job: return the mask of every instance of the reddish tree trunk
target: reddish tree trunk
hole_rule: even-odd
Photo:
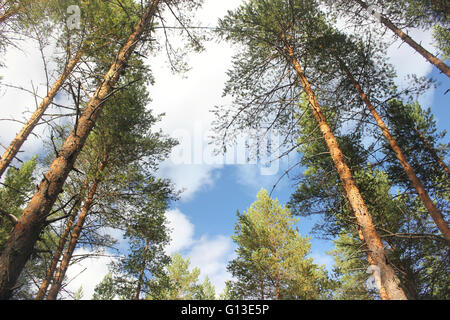
[[[2,15],[0,17],[0,23],[2,23],[8,19],[12,16],[19,12],[20,10],[11,9],[9,10]]]
[[[144,281],[144,276],[146,265],[146,260],[149,247],[150,241],[147,241],[145,248],[144,247],[143,262],[140,271],[140,273],[138,281],[138,285],[136,291],[135,300],[140,300],[140,296],[142,287],[143,279]]]
[[[359,93],[361,98],[369,109],[370,111],[389,143],[396,156],[413,186],[427,209],[430,215],[446,240],[450,242],[450,229],[440,211],[434,204],[414,170],[409,163],[406,158],[394,137],[390,133],[388,128],[370,101],[358,82],[355,79],[345,64],[340,60],[341,66]]]
[[[69,174],[72,169],[77,157],[101,113],[104,102],[113,93],[115,85],[126,68],[128,60],[141,37],[153,18],[160,0],[152,0],[148,5],[141,19],[127,41],[123,46],[95,93],[85,108],[76,128],[65,141],[59,153],[50,166],[49,170],[45,175],[36,192],[22,214],[0,256],[0,300],[9,299],[16,282],[30,256],[38,238],[45,226],[46,219]]]
[[[410,37],[400,29],[396,26],[388,19],[380,15],[380,19],[383,24],[409,45],[426,59],[440,70],[450,78],[450,68],[442,61],[428,51]],[[360,0],[355,0],[360,6],[367,10],[369,7],[366,3]]]
[[[53,254],[49,267],[47,271],[46,276],[41,285],[35,299],[38,300],[43,300],[47,292],[48,287],[55,272],[59,261],[63,252],[64,248],[66,244],[68,235],[69,235],[79,209],[74,209],[73,213],[70,216],[66,224],[63,234],[62,234],[57,248]]]
[[[72,58],[66,66],[63,72],[53,85],[51,89],[28,121],[23,127],[13,140],[8,148],[3,154],[0,160],[0,177],[2,176],[13,160],[16,156],[23,144],[27,139],[38,123],[67,79],[83,55],[82,50],[79,50],[74,58]]]
[[[11,17],[17,14],[21,11],[24,11],[24,8],[20,6],[13,6],[9,8],[8,8],[6,12],[5,12],[1,15],[0,16],[0,23],[2,23],[9,19]]]
[[[65,252],[62,260],[49,291],[47,298],[47,300],[56,300],[57,296],[61,289],[63,281],[71,260],[73,253],[80,238],[86,219],[90,212],[91,207],[92,207],[97,190],[102,178],[101,177],[107,163],[107,154],[100,164],[97,173],[97,175],[90,187],[88,194],[84,202],[80,215],[74,228],[73,229],[70,240]]]
[[[389,300],[389,296],[386,291],[384,287],[378,282],[378,278],[377,280],[377,285],[379,294],[382,300]],[[363,235],[361,229],[358,229],[359,237],[361,241],[366,249],[368,251],[367,245]],[[367,252],[367,256],[368,262],[370,266],[376,265],[373,259],[369,253]],[[376,270],[372,270],[373,274],[373,275],[375,278],[375,280],[378,276],[375,271]]]
[[[342,186],[354,214],[357,222],[360,227],[370,254],[375,264],[380,268],[381,274],[381,284],[385,289],[389,299],[401,300],[405,300],[406,296],[401,287],[399,286],[400,282],[393,269],[387,262],[384,247],[373,223],[372,218],[354,181],[351,172],[344,159],[343,153],[340,149],[337,141],[322,112],[321,108],[315,95],[292,48],[286,40],[284,34],[282,37],[285,44],[285,48],[298,75],[304,89],[307,94],[314,116],[322,133],[341,181]]]

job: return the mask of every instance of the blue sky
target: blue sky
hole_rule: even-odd
[[[207,153],[212,117],[210,111],[214,106],[231,104],[230,99],[222,96],[227,71],[231,66],[233,50],[228,43],[206,42],[206,50],[199,54],[190,54],[186,59],[192,69],[183,76],[171,74],[166,58],[161,54],[149,58],[147,62],[153,71],[156,83],[148,89],[153,100],[149,107],[156,112],[166,114],[159,126],[164,132],[181,140],[182,144],[162,166],[159,175],[163,177],[171,178],[179,189],[185,189],[180,200],[172,204],[171,210],[167,213],[169,225],[173,230],[173,241],[167,249],[168,253],[180,252],[191,259],[192,266],[198,266],[202,271],[201,278],[208,274],[219,292],[223,289],[224,281],[231,277],[226,270],[226,263],[233,258],[235,247],[230,237],[233,233],[237,210],[243,212],[255,201],[257,192],[263,187],[270,191],[284,170],[291,166],[298,157],[294,152],[285,160],[280,162],[278,170],[272,175],[261,175],[261,168],[256,165],[219,164],[213,161],[206,163],[200,154]],[[413,72],[421,76],[428,75],[440,81],[442,85],[419,99],[423,107],[431,106],[440,130],[450,130],[450,93],[444,94],[450,87],[450,81],[405,44],[397,42],[390,48],[388,53],[398,73],[398,84],[402,83],[408,73]],[[23,51],[9,50],[5,58],[7,67],[2,72],[5,82],[30,88],[32,82],[42,96],[45,90],[42,61],[34,43],[23,44]],[[108,271],[107,264],[112,259],[98,258],[69,268],[68,277],[73,277],[88,268],[67,287],[75,292],[82,284],[87,298],[91,295],[94,287]],[[33,110],[34,102],[32,97],[16,90],[1,88],[0,93],[0,118],[26,118],[25,110]],[[235,8],[242,1],[238,0],[207,1],[197,16],[201,26],[214,26],[218,17],[224,16],[227,10]],[[331,268],[332,260],[325,252],[333,248],[332,243],[312,238],[312,256],[316,262]],[[272,194],[284,205],[296,187],[292,180],[285,177]],[[20,125],[16,123],[2,122],[0,128],[0,142],[4,145],[10,142]],[[24,159],[41,151],[40,138],[32,137],[24,146]],[[432,50],[430,32],[414,31],[411,36]],[[312,218],[300,218],[299,229],[302,236],[309,235],[314,222]],[[46,131],[41,126],[36,132],[45,136]],[[55,64],[49,63],[51,71]],[[48,48],[49,57],[53,48]]]
[[[263,187],[270,191],[284,170],[290,167],[298,156],[295,152],[290,155],[289,159],[280,163],[279,169],[274,175],[264,176],[256,165],[173,165],[166,163],[163,167],[163,175],[171,177],[178,185],[188,188],[180,200],[172,205],[177,214],[173,215],[174,233],[189,230],[189,235],[184,238],[186,245],[179,247],[179,251],[185,256],[190,257],[192,264],[209,271],[208,275],[220,291],[223,286],[222,280],[230,278],[225,269],[226,264],[233,256],[234,245],[230,240],[236,220],[236,210],[244,211],[255,201],[257,192]],[[185,79],[167,73],[163,63],[157,58],[153,61],[159,61],[160,65],[155,70],[156,85],[149,90],[154,98],[153,108],[159,112],[167,112],[162,126],[166,132],[176,132],[175,137],[181,137],[183,148],[191,150],[189,156],[192,160],[201,148],[188,145],[199,141],[199,131],[203,132],[203,142],[205,147],[212,117],[209,111],[216,105],[226,105],[232,102],[226,97],[220,97],[226,80],[225,71],[229,69],[233,50],[227,43],[214,43],[206,44],[206,51],[189,57],[189,62],[192,69]],[[450,81],[404,43],[401,47],[397,41],[387,52],[398,73],[398,82],[401,86],[407,74],[413,72],[420,76],[428,75],[440,81],[441,85],[435,90],[431,90],[419,99],[423,107],[431,106],[437,120],[439,129],[449,129],[449,106],[450,92],[446,96],[442,95],[450,86]],[[234,8],[240,1],[236,0],[219,4],[206,1],[206,7],[198,14],[202,25],[214,26],[215,18],[226,14],[226,10]],[[329,271],[332,267],[332,258],[325,253],[334,247],[331,242],[312,238],[311,255],[318,264],[325,264]],[[285,177],[272,194],[284,205],[296,187],[292,180]],[[298,226],[302,236],[308,235],[318,218],[301,218]],[[415,31],[410,34],[426,46],[431,42],[430,32]],[[209,253],[216,250],[216,246],[221,253],[208,258]],[[184,223],[176,223],[176,217]],[[176,242],[184,239],[177,236]],[[212,264],[217,268],[209,268]]]

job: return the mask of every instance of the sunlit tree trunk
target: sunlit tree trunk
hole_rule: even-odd
[[[384,300],[389,300],[389,297],[385,289],[381,284],[381,279],[376,279],[380,276],[378,275],[377,275],[375,270],[372,270],[372,273],[376,280],[377,286],[378,291],[381,299]],[[375,265],[375,263],[373,259],[369,253],[368,254],[368,249],[363,235],[361,229],[358,229],[359,237],[360,239],[367,251],[367,257],[369,265]]]
[[[83,54],[81,50],[79,50],[74,58],[72,58],[66,66],[63,72],[53,85],[51,89],[30,118],[13,140],[7,149],[3,154],[0,160],[0,177],[2,176],[13,160],[16,157],[22,146],[36,126],[69,76],[80,60]]]
[[[381,22],[388,28],[420,54],[432,64],[440,70],[450,78],[450,68],[442,61],[424,48],[420,44],[415,41],[409,36],[395,25],[388,19],[381,15],[379,17]],[[363,1],[359,0],[355,0],[360,6],[367,10],[371,8]]]
[[[57,272],[56,273],[48,294],[47,300],[56,300],[57,296],[61,290],[62,284],[77,244],[81,236],[84,225],[92,207],[97,190],[101,180],[101,176],[107,163],[107,154],[103,159],[98,168],[97,175],[94,179],[89,189],[88,195],[84,201],[79,217],[72,231],[71,237]]]
[[[450,242],[450,229],[439,209],[434,204],[414,170],[409,163],[406,158],[396,140],[390,133],[388,128],[376,110],[359,84],[353,76],[345,64],[340,59],[340,64],[344,71],[359,93],[361,98],[368,108],[386,138],[409,179],[428,211],[430,215],[446,240]]]
[[[141,267],[138,281],[138,285],[136,291],[135,300],[140,300],[140,298],[144,276],[146,265],[146,260],[149,248],[149,246],[150,242],[148,240],[144,249],[143,257],[143,261]]]
[[[0,300],[9,299],[16,282],[31,254],[40,234],[45,227],[47,217],[57,198],[79,154],[102,111],[103,104],[114,91],[116,83],[126,68],[129,59],[141,37],[155,15],[159,0],[152,0],[148,4],[137,26],[119,52],[94,95],[86,106],[83,113],[79,119],[77,126],[65,141],[58,155],[53,161],[34,195],[20,217],[5,246],[0,257]]]
[[[19,12],[20,12],[20,9],[18,8],[12,8],[5,12],[4,14],[0,15],[0,23],[2,23],[9,19],[12,15],[13,16]]]
[[[375,265],[379,267],[381,272],[381,284],[386,291],[387,299],[402,300],[407,300],[406,296],[401,287],[399,286],[400,282],[391,266],[387,264],[386,255],[381,239],[378,234],[373,223],[372,218],[354,181],[350,170],[346,163],[342,152],[335,137],[322,112],[321,108],[315,95],[292,48],[283,34],[282,39],[284,42],[286,52],[290,58],[293,66],[307,95],[315,118],[327,145],[339,176],[344,190],[357,222],[362,231],[367,247]]]

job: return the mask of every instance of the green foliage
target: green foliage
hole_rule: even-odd
[[[433,28],[433,35],[435,39],[436,43],[436,46],[440,49],[443,54],[443,59],[445,60],[450,59],[450,33],[448,29],[440,25],[435,25]]]
[[[200,269],[196,267],[190,270],[190,262],[189,258],[184,258],[179,254],[172,255],[170,264],[166,268],[166,273],[163,275],[159,275],[152,280],[152,285],[153,289],[148,296],[148,299],[153,300],[211,300],[215,299],[215,289],[207,276],[203,283],[199,284]]]
[[[295,227],[299,219],[293,218],[289,209],[280,206],[277,201],[270,198],[266,190],[262,189],[257,195],[257,199],[244,214],[238,214],[238,221],[233,239],[238,246],[236,253],[238,257],[229,263],[228,269],[237,280],[232,283],[233,289],[243,299],[255,298],[264,299],[265,297],[275,299],[320,299],[325,297],[328,283],[327,275],[323,268],[319,267],[313,263],[312,258],[307,257],[311,246],[308,238],[302,238]]]
[[[338,300],[373,300],[376,296],[376,292],[370,292],[366,286],[366,282],[371,274],[366,273],[368,266],[367,259],[361,247],[361,242],[355,239],[350,234],[341,234],[334,242],[336,248],[329,253],[334,257],[334,276],[336,280],[333,290],[333,299]]]
[[[197,287],[197,292],[195,296],[197,300],[215,300],[216,298],[215,288],[208,276],[206,276],[204,282],[198,286]]]
[[[339,144],[351,168],[353,177],[373,218],[377,230],[385,244],[389,262],[395,269],[405,291],[410,299],[445,299],[447,295],[442,289],[448,285],[448,247],[440,237],[434,224],[420,200],[403,185],[406,181],[398,178],[403,176],[403,171],[388,146],[384,146],[387,157],[378,163],[370,164],[372,153],[362,147],[360,132],[337,136]],[[307,168],[299,184],[298,190],[292,195],[289,206],[295,214],[302,216],[319,215],[323,218],[313,229],[315,234],[335,241],[336,249],[332,253],[335,257],[335,272],[333,277],[336,282],[333,299],[379,299],[378,293],[367,290],[364,284],[370,275],[366,271],[369,266],[364,246],[361,242],[357,226],[354,222],[345,194],[341,188],[331,160],[326,154],[326,147],[322,139],[317,139],[320,133],[314,132],[314,119],[306,113],[300,121],[304,143],[299,150],[303,155],[301,164]],[[435,180],[441,186],[448,180],[437,163],[429,161],[431,157],[414,132],[414,126],[421,129],[433,145],[439,141],[440,134],[435,131],[431,119],[423,116],[421,109],[403,107],[396,111],[406,118],[402,118],[391,109],[386,113],[392,117],[389,124],[396,136],[407,151],[409,145],[414,150],[407,155],[421,159],[414,163],[422,174],[430,187]],[[445,149],[435,149],[442,157],[445,153]],[[443,188],[439,193],[443,198],[447,189]],[[414,122],[407,117],[415,117],[421,114]]]
[[[435,29],[434,35],[436,42],[436,46],[444,55],[444,57],[448,57],[450,17],[450,8],[447,1],[443,0],[406,0],[402,1],[390,0],[363,0],[365,4],[394,23],[398,27],[402,29],[417,28],[425,30]],[[370,29],[372,34],[377,34],[382,36],[384,32],[384,28],[373,13],[366,10],[355,0],[322,0],[334,20],[338,18],[346,20],[346,26],[356,29],[356,33],[367,33]]]
[[[235,290],[233,288],[233,283],[230,281],[226,281],[225,284],[225,288],[224,288],[222,293],[220,293],[218,300],[238,300],[239,298],[239,293]]]
[[[436,158],[442,159],[444,162],[449,155],[449,144],[439,144],[446,138],[446,131],[438,132],[436,121],[431,112],[430,108],[424,110],[418,103],[405,104],[399,100],[390,100],[386,106],[386,114],[394,136],[403,150],[410,163],[414,168],[418,176],[424,183],[427,188],[439,193],[438,190],[444,190],[450,187],[446,178],[445,173]],[[387,145],[383,151],[389,158],[389,163],[388,170],[396,183],[408,186],[406,175],[400,168],[400,164],[396,164],[393,160],[394,154]]]
[[[37,156],[34,157],[22,164],[19,169],[13,168],[8,169],[4,181],[0,190],[0,205],[2,211],[0,215],[0,253],[3,246],[7,241],[9,233],[13,227],[11,220],[6,215],[11,215],[18,219],[22,211],[22,208],[26,203],[35,187],[35,180],[33,173],[37,164]]]
[[[112,273],[108,273],[96,287],[95,286],[93,297],[92,295],[92,300],[114,300],[116,297],[117,293],[115,289],[115,284]]]
[[[74,300],[82,300],[84,296],[83,288],[81,285],[80,288],[75,292],[74,296]]]

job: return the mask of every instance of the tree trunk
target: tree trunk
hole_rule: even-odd
[[[279,275],[277,273],[276,278],[276,300],[281,300],[281,296],[280,283]]]
[[[379,275],[377,275],[375,270],[372,270],[373,276],[375,277],[379,294],[382,300],[389,300],[389,297],[385,289],[381,284],[381,282],[379,278]],[[363,235],[361,229],[358,229],[359,237],[361,241],[366,249],[368,251],[367,245]],[[369,253],[367,252],[367,259],[370,266],[376,265],[373,259]]]
[[[57,271],[47,297],[47,300],[56,300],[57,296],[59,293],[66,273],[74,251],[79,240],[87,217],[93,204],[97,189],[101,181],[101,176],[105,167],[107,163],[107,154],[101,162],[97,171],[97,175],[94,180],[90,188],[87,196],[84,202],[80,215],[74,228],[73,229],[69,243],[64,254],[63,258]]]
[[[65,141],[58,155],[51,164],[49,169],[30,202],[23,212],[0,256],[0,300],[9,299],[12,293],[12,289],[30,256],[37,240],[45,225],[46,219],[71,170],[79,153],[83,147],[101,112],[105,101],[113,93],[115,85],[126,68],[128,60],[144,32],[149,25],[155,13],[160,0],[152,0],[148,5],[139,23],[122,48],[93,96],[85,108],[76,128]]]
[[[260,276],[260,282],[259,280],[260,290],[260,300],[265,300],[264,284],[262,283],[264,283],[263,278],[263,276]]]
[[[450,68],[442,61],[428,51],[410,37],[400,29],[393,24],[390,20],[381,15],[380,14],[380,19],[383,24],[392,31],[398,36],[426,59],[440,70],[450,78]],[[355,0],[360,6],[367,10],[369,9],[369,6],[364,2],[360,0]]]
[[[40,287],[35,299],[38,300],[43,300],[47,292],[48,287],[55,272],[56,268],[64,249],[65,245],[67,241],[67,238],[72,228],[78,210],[74,210],[74,211],[67,221],[63,234],[62,234],[57,248],[53,254],[50,264],[45,277]]]
[[[45,277],[40,287],[35,299],[38,300],[43,300],[46,294],[51,281],[57,268],[58,263],[64,250],[68,237],[71,231],[77,215],[80,208],[82,198],[80,196],[75,205],[72,213],[69,217],[62,235],[61,235],[58,246],[53,255],[48,269]],[[88,186],[88,181],[86,181],[82,188],[83,192]]]
[[[359,93],[361,98],[369,109],[390,145],[409,179],[428,211],[430,215],[446,240],[450,243],[450,229],[440,211],[434,204],[414,170],[408,162],[397,142],[393,136],[390,133],[388,128],[362,89],[359,83],[355,79],[345,64],[338,58],[341,66]]]
[[[79,50],[74,58],[69,61],[63,72],[53,85],[51,89],[28,121],[16,136],[2,156],[0,160],[0,178],[4,173],[16,156],[22,146],[38,123],[45,112],[48,108],[59,91],[73,70],[80,60],[83,54],[82,50]]]
[[[431,155],[433,158],[441,167],[446,173],[448,175],[450,175],[450,171],[448,166],[447,165],[439,156],[434,147],[430,144],[425,136],[416,128],[414,128],[414,130],[416,134],[422,142],[425,147]]]
[[[284,35],[281,37],[285,44],[286,51],[290,58],[304,89],[307,94],[313,112],[330,152],[347,198],[356,218],[357,222],[361,229],[371,256],[375,264],[380,268],[381,274],[381,284],[385,289],[389,299],[400,300],[406,300],[405,294],[399,285],[400,282],[392,268],[388,265],[383,245],[373,223],[372,218],[354,181],[350,170],[345,162],[343,153],[340,149],[337,141],[322,112],[321,108],[315,95],[292,48],[286,40]]]
[[[146,262],[147,254],[149,247],[150,241],[148,240],[144,249],[143,258],[143,262],[141,267],[138,281],[138,285],[136,291],[135,300],[140,300],[140,296],[142,287],[143,280],[146,266]]]

